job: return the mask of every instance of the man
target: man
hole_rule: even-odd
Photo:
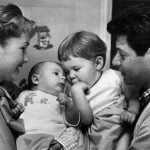
[[[117,36],[116,45],[117,52],[113,60],[113,65],[118,67],[124,77],[124,80],[126,84],[139,86],[143,89],[145,89],[145,92],[141,94],[141,96],[139,99],[141,102],[143,110],[139,117],[135,127],[134,132],[133,138],[129,147],[129,150],[150,150],[150,102],[149,104],[150,98],[150,5],[146,5],[142,4],[142,5],[131,6],[131,7],[126,9],[123,11],[117,16],[112,19],[108,24],[107,28],[108,32]]]

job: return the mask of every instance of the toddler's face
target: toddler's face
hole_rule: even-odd
[[[40,76],[39,81],[40,79],[39,83],[39,87],[43,89],[46,92],[53,95],[57,95],[58,93],[63,91],[65,84],[65,78],[63,70],[58,64],[51,62],[47,62],[42,68],[41,72],[39,76]]]
[[[67,78],[72,85],[78,82],[84,82],[89,85],[92,86],[95,82],[100,73],[97,69],[97,68],[96,64],[92,61],[79,57],[76,57],[70,56],[70,60],[66,61],[62,61],[61,63],[67,76]]]

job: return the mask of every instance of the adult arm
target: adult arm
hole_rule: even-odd
[[[140,109],[140,104],[138,100],[139,96],[139,87],[137,87],[132,85],[128,85],[124,84],[123,91],[124,93],[128,104],[126,105],[128,106],[126,111],[124,111],[121,115],[121,121],[124,122],[124,121],[130,123],[130,124],[134,123],[139,113]]]
[[[150,104],[149,104],[146,109],[146,110],[143,111],[139,119],[139,121],[138,121],[134,132],[135,134],[132,141],[130,146],[129,149],[130,150],[150,150]]]

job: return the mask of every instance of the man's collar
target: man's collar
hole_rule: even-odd
[[[139,98],[140,106],[141,104],[141,110],[143,110],[150,101],[150,88],[145,91],[143,93]]]
[[[144,99],[148,97],[149,95],[150,97],[150,88],[148,89],[147,90],[143,92],[142,96],[140,96],[139,101],[141,101],[144,97]]]

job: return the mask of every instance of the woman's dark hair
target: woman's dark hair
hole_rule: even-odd
[[[36,29],[36,25],[34,21],[28,19],[23,16],[22,12],[19,7],[13,4],[10,4],[6,5],[0,5],[0,45],[5,46],[6,42],[7,44],[7,39],[11,38],[12,37],[20,37],[22,33],[24,33],[31,37],[35,34]]]

